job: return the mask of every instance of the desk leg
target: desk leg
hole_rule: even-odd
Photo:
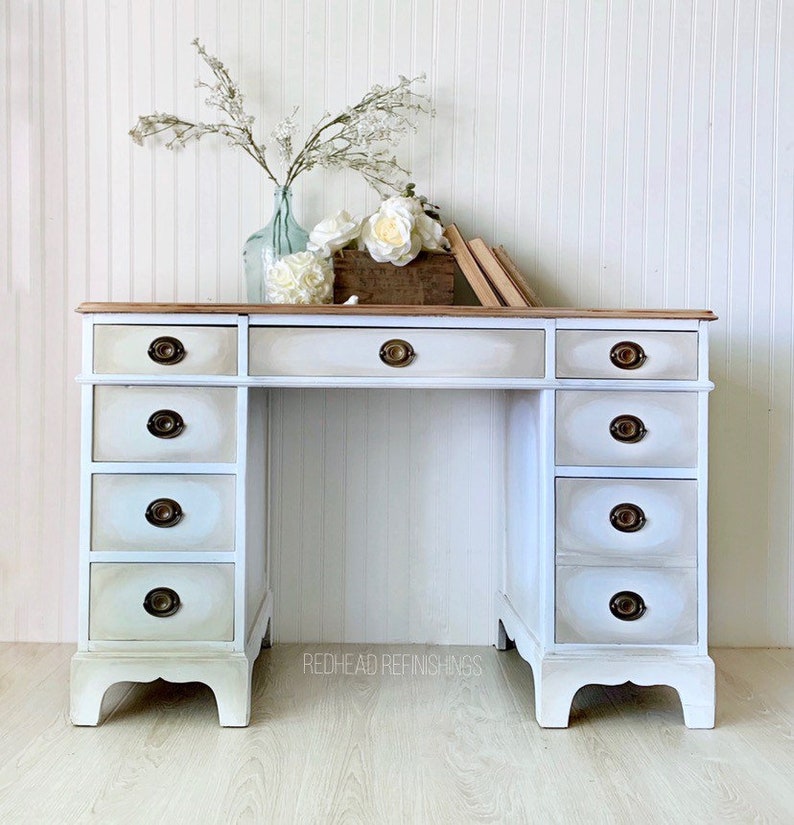
[[[668,652],[602,650],[597,657],[591,652],[544,652],[539,643],[504,595],[497,593],[498,649],[507,649],[512,638],[520,655],[531,667],[534,679],[535,713],[538,724],[545,728],[564,728],[568,726],[572,702],[579,689],[589,684],[614,685],[630,682],[639,686],[666,685],[673,687],[680,696],[685,726],[694,729],[714,728],[715,712],[715,668],[710,656]]]
[[[72,723],[79,726],[95,726],[99,724],[103,697],[111,685],[121,682],[150,682],[160,678],[174,683],[199,682],[209,685],[215,696],[218,709],[220,725],[226,727],[243,727],[249,724],[251,701],[251,678],[254,659],[243,653],[194,655],[188,656],[175,654],[159,657],[155,655],[92,653],[77,652],[71,661],[71,693],[70,716]]]

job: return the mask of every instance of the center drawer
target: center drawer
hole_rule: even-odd
[[[233,637],[234,595],[234,564],[95,563],[91,565],[90,586],[89,638],[94,641],[230,641]]]
[[[445,376],[452,377],[537,378],[544,376],[544,334],[543,330],[485,329],[309,328],[260,327],[250,329],[249,371],[251,375],[296,376],[363,376],[400,378]]]
[[[91,546],[92,551],[171,550],[198,551],[233,551],[235,544],[235,477],[230,475],[164,475],[98,474],[93,476]]]
[[[97,386],[94,390],[94,461],[223,462],[234,462],[236,458],[236,389],[212,387],[151,387]]]

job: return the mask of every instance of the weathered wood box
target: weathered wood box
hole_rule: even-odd
[[[334,304],[343,303],[353,295],[357,295],[361,304],[407,305],[452,305],[455,267],[455,256],[450,253],[440,252],[434,253],[422,252],[410,263],[401,267],[388,263],[381,263],[374,261],[367,251],[345,249],[334,255],[333,262],[335,275],[334,288]]]

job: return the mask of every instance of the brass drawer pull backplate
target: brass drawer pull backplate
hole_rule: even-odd
[[[148,355],[153,362],[162,365],[174,365],[182,361],[186,354],[184,346],[179,339],[169,336],[161,336],[154,339],[151,343],[148,350]]]
[[[410,343],[401,339],[390,339],[383,344],[380,349],[379,356],[382,362],[388,366],[398,368],[407,366],[415,360],[416,356],[416,352]]]
[[[621,341],[612,347],[610,353],[610,360],[615,367],[625,370],[632,370],[637,369],[643,365],[647,358],[646,354],[640,345],[631,341]]]
[[[627,444],[640,442],[648,432],[642,420],[636,416],[632,415],[621,415],[616,417],[610,422],[609,429],[611,435],[616,441]]]
[[[171,410],[163,409],[152,413],[147,422],[147,428],[150,433],[157,438],[166,439],[176,438],[181,434],[185,427],[185,423],[181,415],[177,412]]]
[[[179,503],[173,499],[165,498],[161,498],[153,501],[148,505],[145,514],[146,520],[153,526],[161,528],[167,528],[172,527],[179,523],[183,516],[183,511]]]
[[[628,533],[639,531],[646,524],[646,517],[644,511],[637,505],[630,503],[621,503],[612,508],[609,517],[611,525],[618,531]]]
[[[632,591],[620,591],[614,595],[610,601],[610,610],[613,616],[622,621],[634,621],[642,617],[646,611],[647,607],[642,597],[638,594]]]
[[[147,593],[143,603],[144,611],[157,618],[165,618],[173,615],[180,609],[181,603],[180,599],[177,593],[170,588],[164,587],[159,587],[151,590]]]

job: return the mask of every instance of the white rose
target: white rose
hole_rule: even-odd
[[[420,237],[422,249],[428,251],[441,251],[449,248],[449,243],[443,235],[443,230],[441,224],[423,212],[415,220],[415,233]]]
[[[341,210],[334,215],[323,220],[312,230],[309,236],[308,250],[329,258],[337,251],[359,236],[362,222],[360,218],[353,217],[345,210]]]
[[[334,276],[332,267],[327,259],[309,251],[290,254],[283,257],[268,269],[265,278],[265,300],[269,303],[306,304],[331,303],[333,296],[333,284]]]
[[[421,239],[414,231],[415,215],[403,204],[390,204],[386,201],[382,204],[379,211],[366,220],[362,228],[361,238],[373,259],[379,262],[389,262],[402,267],[414,259],[421,249]],[[411,200],[409,199],[388,199],[392,200]]]
[[[424,214],[424,210],[421,202],[417,197],[393,196],[383,201],[380,207],[399,211],[401,210],[409,214],[416,216]]]

